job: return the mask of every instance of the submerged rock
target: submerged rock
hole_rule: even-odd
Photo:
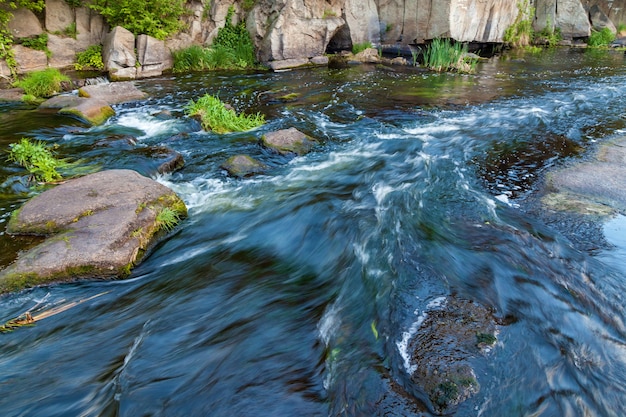
[[[103,123],[109,118],[116,114],[113,108],[105,101],[94,98],[87,98],[67,95],[53,97],[47,100],[39,106],[39,109],[45,110],[48,109],[57,109],[60,114],[62,114],[74,116],[92,125],[99,125]]]
[[[128,275],[132,268],[163,234],[173,227],[176,222],[186,216],[186,208],[183,202],[172,190],[131,170],[109,170],[70,180],[31,199],[13,214],[6,231],[11,234],[42,235],[47,237],[41,244],[19,255],[16,261],[0,272],[0,294],[42,284],[90,278],[119,278]]]
[[[267,166],[259,161],[247,155],[236,155],[231,157],[220,166],[229,173],[229,175],[242,178],[262,173],[267,170]]]
[[[295,154],[300,156],[310,152],[316,141],[294,128],[290,128],[264,134],[261,140],[264,146],[282,155],[286,155]]]
[[[424,313],[423,321],[408,345],[411,356],[411,372],[410,379],[417,393],[424,392],[434,412],[441,415],[453,412],[456,406],[478,393],[480,388],[474,369],[474,360],[489,351],[496,341],[497,326],[491,311],[474,302],[449,296],[441,305],[436,305]]]
[[[626,214],[626,152],[626,136],[601,145],[593,160],[575,165],[548,174],[547,184],[550,191],[543,199],[543,203],[551,209],[573,211],[582,214],[589,214],[601,216],[613,214],[617,211]]]

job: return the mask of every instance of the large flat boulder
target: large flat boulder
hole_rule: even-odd
[[[126,82],[103,83],[104,84],[88,85],[84,86],[79,89],[79,96],[99,99],[105,101],[110,104],[116,104],[143,99],[147,97],[147,94],[137,88],[133,82],[125,81]]]
[[[0,272],[0,293],[20,290],[31,286],[82,279],[112,279],[126,276],[153,244],[173,226],[171,219],[178,220],[186,217],[186,206],[172,190],[132,170],[109,170],[70,180],[31,199],[13,214],[6,231],[11,234],[26,234],[47,236],[44,242],[20,255],[16,261]]]
[[[108,102],[97,98],[88,98],[71,95],[60,95],[47,100],[39,106],[40,110],[47,110],[51,109],[56,110],[61,114],[73,116],[93,125],[99,125],[103,123],[109,118],[115,114],[115,112]]]

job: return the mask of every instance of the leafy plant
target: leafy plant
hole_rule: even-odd
[[[454,43],[448,39],[436,38],[428,45],[424,53],[424,62],[425,66],[435,71],[439,72],[455,70],[458,72],[467,73],[473,72],[477,63],[477,59],[468,55],[468,48],[466,44]]]
[[[554,47],[562,40],[562,36],[560,28],[552,26],[551,22],[548,20],[545,27],[542,31],[533,34],[533,42],[537,44],[546,44],[550,47]]]
[[[223,102],[217,97],[207,94],[194,102],[192,99],[185,108],[186,114],[190,116],[199,118],[203,129],[220,133],[225,133],[250,130],[265,124],[264,116],[259,113],[255,115],[236,114],[234,110],[227,108]]]
[[[244,11],[249,11],[254,7],[256,0],[243,0],[243,2],[242,6]]]
[[[52,54],[51,53],[47,46],[48,40],[48,33],[43,33],[35,37],[22,39],[20,42],[23,46],[36,50],[44,51],[48,57]]]
[[[181,18],[186,11],[184,5],[186,0],[121,0],[117,1],[101,0],[94,0],[89,7],[102,15],[110,26],[121,26],[136,34],[146,34],[161,40],[183,28],[183,23]]]
[[[100,70],[104,70],[104,64],[102,58],[102,45],[92,45],[86,51],[80,52],[76,54],[76,62],[73,67],[77,70],[91,69]]]
[[[43,98],[51,96],[61,90],[61,81],[69,81],[68,77],[60,73],[59,69],[53,68],[46,68],[48,69],[28,73],[25,78],[14,83],[14,86],[22,88],[27,95],[31,95],[39,98]]]
[[[225,26],[219,29],[218,33],[213,42],[212,46],[215,47],[223,46],[231,50],[234,55],[234,59],[238,66],[245,68],[254,66],[256,62],[253,43],[249,33],[243,20],[236,25],[232,25],[232,18],[234,15],[234,7],[230,6],[227,13]]]
[[[64,161],[55,158],[50,149],[42,142],[37,141],[33,142],[27,138],[23,138],[17,143],[9,144],[10,148],[8,161],[14,162],[22,166],[27,169],[35,180],[45,182],[57,181],[63,177],[57,171],[57,169],[66,165]]]
[[[530,45],[534,32],[532,26],[532,20],[535,14],[535,9],[531,7],[528,0],[522,0],[517,4],[518,14],[514,23],[510,27],[506,29],[503,40],[512,47],[518,48],[519,47],[524,47]]]
[[[373,46],[371,42],[366,42],[362,43],[357,43],[352,46],[352,53],[356,55],[357,54],[369,48],[372,48]]]
[[[593,30],[589,38],[588,42],[588,46],[595,47],[600,47],[609,45],[615,39],[615,35],[609,28],[605,27],[600,31]]]

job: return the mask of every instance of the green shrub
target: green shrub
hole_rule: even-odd
[[[254,66],[256,62],[253,43],[249,33],[243,20],[236,25],[232,25],[232,18],[234,14],[234,7],[230,6],[227,14],[225,26],[219,29],[218,33],[212,44],[213,47],[223,46],[229,49],[233,52],[235,61],[238,67],[245,68]]]
[[[503,40],[512,47],[524,47],[530,45],[534,32],[531,24],[535,14],[535,9],[531,7],[528,0],[523,0],[517,3],[518,14],[514,23],[510,27],[506,29]]]
[[[9,161],[17,163],[27,169],[35,180],[45,182],[49,182],[58,180],[63,177],[57,172],[57,168],[63,167],[66,163],[54,157],[50,149],[42,142],[32,142],[26,138],[22,138],[20,142],[11,144],[8,159]]]
[[[615,40],[615,35],[610,29],[605,27],[601,31],[597,31],[593,30],[589,38],[588,42],[588,46],[597,47],[607,46],[608,45]]]
[[[560,28],[552,26],[550,21],[548,21],[545,28],[541,31],[533,34],[533,42],[537,44],[546,44],[550,47],[554,47],[562,40],[562,36]]]
[[[136,34],[146,34],[162,40],[183,28],[183,24],[181,18],[185,12],[184,4],[186,0],[120,0],[116,1],[102,0],[94,0],[89,7],[102,15],[111,27],[117,26],[121,26]]]
[[[251,130],[264,124],[264,116],[258,113],[255,115],[236,114],[234,110],[228,108],[217,97],[207,94],[194,102],[192,99],[188,104],[185,109],[186,114],[193,117],[198,117],[204,130],[211,131],[218,133],[226,133]]]
[[[218,33],[212,44],[209,48],[203,48],[196,45],[177,51],[173,52],[173,72],[178,73],[182,72],[211,70],[222,69],[240,69],[253,68],[256,64],[253,44],[249,34],[243,21],[236,25],[232,25],[232,18],[234,13],[234,9],[231,5],[226,17],[226,23],[224,27],[219,29]]]
[[[92,69],[97,70],[104,70],[104,64],[102,58],[102,45],[91,45],[86,51],[80,52],[76,54],[76,62],[74,66],[76,70]]]
[[[371,42],[365,42],[363,43],[357,43],[353,45],[352,49],[352,53],[356,55],[357,54],[365,50],[373,47],[373,46]]]
[[[477,60],[468,55],[468,48],[466,44],[454,43],[448,39],[444,39],[436,38],[428,45],[424,53],[424,63],[426,67],[438,72],[455,70],[458,72],[469,73],[474,71],[476,66]]]
[[[53,68],[49,68],[44,70],[31,72],[27,74],[25,78],[14,83],[14,86],[22,88],[26,94],[41,98],[50,97],[61,90],[61,81],[69,81],[68,77],[60,73],[59,69]]]

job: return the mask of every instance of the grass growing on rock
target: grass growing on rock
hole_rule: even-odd
[[[156,220],[159,229],[168,232],[174,229],[179,222],[181,221],[181,217],[179,213],[173,209],[168,207],[164,207],[157,215]]]
[[[31,72],[27,74],[25,78],[14,83],[14,86],[22,88],[26,95],[32,96],[38,98],[44,98],[49,97],[61,91],[61,81],[69,81],[69,78],[61,73],[57,68],[49,68],[44,70]]]
[[[207,94],[196,101],[191,100],[185,108],[186,114],[192,117],[198,117],[204,130],[211,131],[222,134],[223,133],[247,131],[258,127],[264,124],[265,120],[263,115],[259,113],[253,115],[237,114],[234,110],[227,108],[225,104],[217,97]]]
[[[615,40],[615,35],[610,29],[606,27],[599,31],[593,30],[588,40],[588,46],[595,47],[605,47]]]
[[[452,71],[452,70],[463,73],[470,73],[475,70],[477,59],[472,57],[468,53],[468,48],[466,44],[455,43],[448,39],[435,38],[428,46],[424,54],[424,62],[425,66],[437,72]]]

